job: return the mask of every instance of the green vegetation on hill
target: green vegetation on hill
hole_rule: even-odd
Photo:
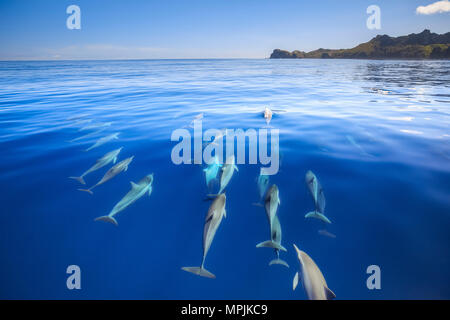
[[[379,35],[367,42],[350,49],[320,49],[309,52],[305,52],[296,50],[292,52],[278,49],[274,50],[270,57],[272,59],[319,58],[361,59],[450,59],[450,32],[441,35],[425,30],[418,34],[411,34],[407,36],[395,37],[391,37],[387,35]]]

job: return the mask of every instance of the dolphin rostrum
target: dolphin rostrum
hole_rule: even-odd
[[[95,164],[81,175],[82,176],[76,177],[70,177],[68,178],[74,179],[78,181],[83,184],[86,184],[84,180],[84,177],[88,174],[101,168],[107,165],[111,162],[116,163],[118,155],[122,149],[122,146],[121,148],[111,151],[106,154],[101,158],[97,160]]]
[[[315,210],[306,214],[304,218],[315,218],[323,221],[327,223],[332,223],[324,214],[325,206],[326,203],[322,187],[320,183],[317,178],[312,171],[308,171],[305,177],[305,181],[312,197],[314,201],[315,206]]]
[[[298,271],[295,275],[293,283],[293,291],[296,288],[299,280],[299,274],[301,276],[301,280],[304,288],[309,300],[331,300],[336,298],[335,294],[329,289],[322,273],[314,261],[304,252],[298,249],[298,247],[294,244],[294,248],[295,248],[300,265],[300,274]]]
[[[206,183],[208,187],[209,189],[212,181],[216,179],[218,173],[220,168],[222,165],[220,164],[217,156],[214,156],[211,160],[207,168],[203,169],[203,170],[205,173]]]
[[[101,138],[96,141],[96,143],[84,151],[89,151],[102,145],[112,140],[118,139],[118,137],[120,133],[115,133]]]
[[[267,247],[272,248],[278,250],[287,251],[281,244],[281,229],[277,215],[278,207],[280,203],[278,187],[273,184],[267,192],[264,205],[267,217],[269,222],[271,235],[271,239],[258,244],[256,247],[258,248],[263,247]],[[278,227],[275,226],[275,219],[278,223]],[[276,237],[279,241],[275,241]]]
[[[123,171],[127,171],[129,165],[132,161],[134,157],[135,156],[132,156],[116,164],[106,172],[102,179],[93,186],[88,189],[77,189],[80,191],[84,191],[93,194],[92,189],[108,181],[113,178],[121,172]]]
[[[235,159],[234,155],[231,155],[231,156],[227,158],[226,162],[222,167],[222,169],[220,181],[220,189],[218,193],[221,194],[224,190],[228,184],[235,170],[239,171],[236,165],[235,164]]]
[[[182,270],[193,273],[197,275],[209,278],[215,278],[215,275],[211,273],[204,268],[205,259],[212,242],[214,238],[216,232],[221,222],[223,217],[226,217],[226,212],[225,208],[226,202],[226,194],[219,194],[213,201],[210,207],[206,216],[203,235],[203,255],[202,262],[200,267],[182,267]]]
[[[137,184],[131,181],[131,190],[118,202],[107,216],[102,216],[95,219],[95,221],[102,221],[111,223],[118,226],[115,216],[120,212],[125,209],[147,193],[150,196],[152,192],[153,173],[142,178]]]

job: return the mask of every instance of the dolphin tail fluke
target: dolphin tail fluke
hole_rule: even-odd
[[[182,267],[182,270],[204,277],[213,279],[217,277],[216,276],[202,267]]]
[[[77,180],[79,182],[84,185],[86,184],[83,177],[81,176],[79,177],[68,177],[71,179]]]
[[[327,287],[325,285],[325,291],[327,300],[332,300],[336,298],[336,296],[333,291],[332,291]]]
[[[269,266],[274,265],[272,264],[277,264],[282,265],[288,268],[289,268],[289,266],[285,261],[278,258],[276,259],[275,259],[269,262]]]
[[[93,192],[89,189],[77,189],[80,191],[86,192],[92,195],[93,195]]]
[[[323,214],[317,211],[313,211],[308,213],[305,215],[305,218],[315,218],[323,221],[327,223],[331,224],[331,221]]]
[[[279,244],[274,242],[270,240],[269,240],[262,242],[256,245],[257,248],[265,247],[267,248],[271,248],[283,251],[287,251],[286,248],[285,248]]]
[[[118,226],[118,224],[114,217],[106,216],[102,216],[97,218],[93,221],[102,221],[110,223],[116,225],[114,226]]]

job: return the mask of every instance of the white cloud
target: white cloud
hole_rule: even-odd
[[[425,6],[421,6],[417,7],[416,12],[418,14],[429,15],[433,14],[438,13],[450,12],[450,1],[446,0],[442,0],[444,1],[438,1],[429,5]]]

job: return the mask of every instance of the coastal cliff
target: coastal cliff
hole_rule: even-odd
[[[431,33],[429,29],[420,33],[397,37],[391,37],[387,35],[379,35],[367,42],[350,49],[320,49],[309,52],[305,52],[296,50],[291,52],[285,50],[275,49],[271,54],[270,59],[297,59],[301,58],[344,59],[450,59],[450,32],[440,35],[435,33]]]

